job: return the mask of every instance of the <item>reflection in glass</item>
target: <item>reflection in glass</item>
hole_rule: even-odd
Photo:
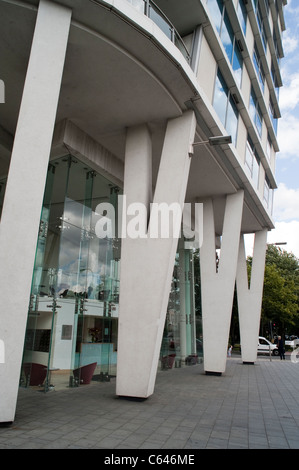
[[[120,248],[118,241],[109,238],[99,239],[95,233],[95,225],[100,216],[95,210],[99,203],[105,201],[117,205],[118,188],[73,157],[68,155],[50,164],[44,197],[32,284],[21,378],[21,385],[42,386],[45,391],[56,388],[90,383],[92,377],[107,381],[116,371],[118,314]]]
[[[238,18],[244,34],[245,35],[246,33],[247,13],[246,7],[244,1],[245,0],[239,0],[237,11]]]
[[[218,73],[216,79],[214,95],[213,106],[217,113],[217,114],[221,121],[224,126],[225,126],[226,119],[227,97],[228,89],[224,81],[220,72],[218,70]]]
[[[5,191],[6,185],[6,179],[2,179],[4,180],[0,180],[0,221],[1,219],[2,210],[3,204]]]
[[[228,102],[227,116],[226,123],[226,129],[229,135],[231,135],[233,144],[236,145],[237,130],[238,122],[238,111],[231,97]]]
[[[208,6],[216,28],[219,34],[220,34],[222,18],[223,6],[223,1],[221,0],[208,0]]]
[[[224,19],[221,30],[221,37],[220,35],[223,44],[226,51],[226,53],[230,62],[232,61],[232,57],[234,40],[234,34],[227,14],[225,11],[224,18]]]
[[[184,240],[180,238],[176,256],[165,324],[162,343],[160,353],[160,361],[161,369],[164,370],[184,365],[194,365],[201,361],[203,356],[202,337],[201,306],[200,283],[199,256],[198,251],[186,249],[184,247]]]
[[[219,69],[218,71],[215,84],[213,106],[217,113],[219,118],[229,134],[232,136],[232,142],[236,144],[237,131],[238,119],[238,111],[234,102],[231,96],[227,86]]]

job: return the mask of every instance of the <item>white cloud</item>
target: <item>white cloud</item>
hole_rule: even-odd
[[[267,240],[268,244],[274,243],[272,244],[286,243],[278,246],[289,253],[293,253],[299,260],[299,221],[294,220],[289,222],[277,222],[274,229],[268,233]],[[245,235],[246,256],[252,256],[253,252],[254,242],[254,234]]]
[[[280,183],[274,195],[274,220],[279,222],[284,221],[290,221],[296,219],[299,221],[299,189],[288,189],[284,183]]]
[[[279,122],[278,131],[278,139],[280,150],[279,158],[286,158],[292,156],[299,157],[298,140],[299,118],[294,115],[285,113],[283,117]]]
[[[299,260],[299,189],[289,189],[285,184],[280,183],[277,190],[275,191],[274,204],[274,212],[275,228],[269,232],[267,242],[270,243],[277,243],[286,242],[286,245],[280,247],[288,252],[292,252]],[[246,256],[252,256],[254,243],[254,234],[245,235]]]
[[[280,95],[279,102],[282,112],[285,110],[294,110],[299,102],[299,72],[291,75],[287,75],[284,79],[284,85],[280,91]]]
[[[299,259],[299,220],[294,220],[289,222],[277,222],[275,225],[275,229],[268,233],[268,243],[273,243],[286,242],[286,245],[281,246],[282,249],[290,253],[293,253]]]
[[[286,34],[283,39],[283,46],[285,55],[289,54],[295,51],[297,47],[298,43],[298,41],[296,37],[295,36],[291,36],[287,34]]]

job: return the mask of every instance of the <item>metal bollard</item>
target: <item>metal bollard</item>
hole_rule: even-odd
[[[269,351],[270,361],[272,361],[272,355],[271,351],[271,347],[269,344]]]

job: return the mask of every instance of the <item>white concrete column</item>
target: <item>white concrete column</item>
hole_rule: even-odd
[[[127,206],[137,202],[145,205],[148,211],[152,200],[152,145],[151,136],[148,128],[145,124],[127,129],[125,157],[124,180],[124,193],[126,196],[126,202]]]
[[[0,338],[5,343],[5,363],[0,365],[0,422],[10,422],[14,420],[28,309],[30,292],[40,217],[55,119],[61,83],[72,11],[48,0],[40,0],[32,45],[12,153],[0,228],[0,283],[3,294],[1,311]]]
[[[241,222],[242,217],[244,192],[240,189],[237,193],[227,196],[222,234],[221,251],[218,273],[216,269],[215,232],[213,203],[211,199],[204,203],[203,214],[203,242],[200,251],[202,305],[203,340],[204,354],[204,369],[206,373],[221,374],[225,371],[226,365],[227,351],[235,282],[239,246]]]
[[[118,358],[116,392],[120,396],[145,398],[153,393],[165,320],[178,239],[171,234],[163,238],[160,234],[156,237],[157,206],[165,203],[166,215],[173,215],[174,224],[181,225],[182,213],[190,165],[189,150],[194,139],[196,122],[192,111],[188,111],[180,117],[169,121],[167,126],[149,224],[146,238],[126,238],[122,240],[122,250],[120,291],[118,346]],[[136,172],[129,185],[125,182],[126,192],[134,191],[134,185],[141,178]],[[126,154],[125,166],[131,163]],[[131,195],[127,194],[128,200],[132,200]]]
[[[267,246],[267,230],[265,229],[255,234],[254,250],[253,254],[251,275],[250,280],[250,285],[249,287],[244,241],[244,237],[241,236],[236,280],[237,290],[241,348],[243,363],[254,363],[257,358],[257,348],[259,332],[262,301],[264,278],[265,262],[265,258]]]

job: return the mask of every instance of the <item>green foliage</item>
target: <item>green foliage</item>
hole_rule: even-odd
[[[278,333],[283,334],[287,333],[291,334],[298,333],[299,327],[299,260],[291,253],[285,251],[274,245],[269,245],[266,254],[266,260],[263,297],[262,307],[261,324],[262,329],[272,328],[272,333]],[[248,261],[249,273],[251,266],[251,260],[249,257]]]

